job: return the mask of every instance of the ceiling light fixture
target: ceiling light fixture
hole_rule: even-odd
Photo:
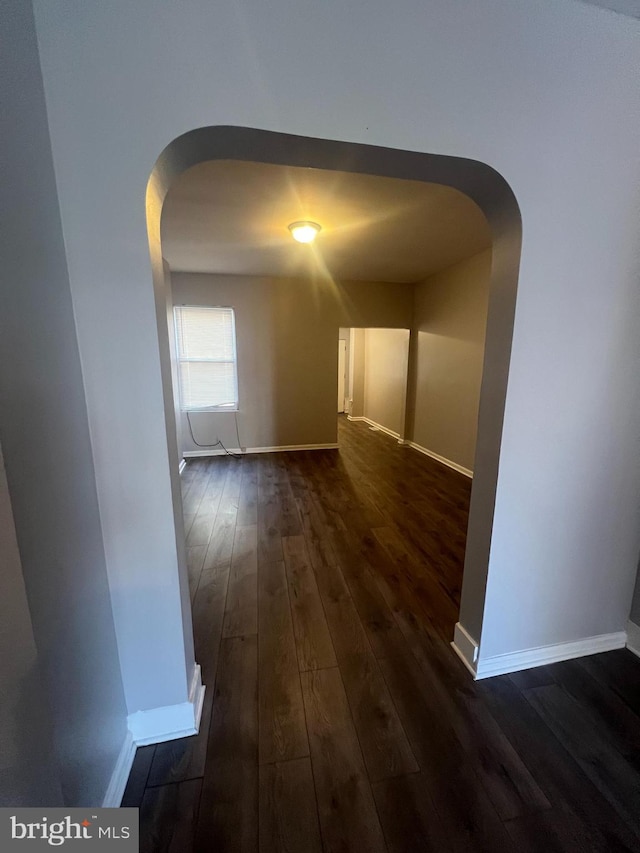
[[[321,226],[317,223],[310,221],[297,221],[290,224],[288,227],[294,239],[301,243],[312,243],[321,229]]]

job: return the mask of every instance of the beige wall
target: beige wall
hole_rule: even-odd
[[[350,413],[352,417],[364,417],[365,393],[365,329],[354,328],[352,330],[352,343],[351,348],[352,368],[351,373],[352,379],[350,383],[351,401],[351,408]]]
[[[240,442],[237,437],[234,414],[228,413],[193,413],[191,419],[196,441],[201,444],[214,444],[218,438],[228,447],[264,447],[334,443],[337,438],[336,408],[337,388],[337,341],[339,328],[360,325],[410,326],[413,307],[413,286],[364,282],[336,284],[325,280],[321,281],[181,273],[173,272],[172,277],[174,304],[215,305],[229,306],[235,308],[238,364],[239,410],[237,418]],[[184,414],[182,427],[183,451],[201,450],[192,442]]]
[[[407,378],[407,362],[409,335],[408,329],[369,329],[364,330],[364,416],[369,419],[399,435],[403,432],[404,422],[404,412]]]
[[[413,418],[413,441],[427,449],[469,470],[473,470],[482,372],[491,262],[491,251],[487,250],[448,269],[416,285],[414,330],[417,334],[417,350],[415,386],[415,410]]]

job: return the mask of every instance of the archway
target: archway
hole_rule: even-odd
[[[171,388],[171,369],[168,345],[167,311],[160,237],[160,223],[163,203],[172,183],[181,173],[202,162],[216,160],[236,160],[348,172],[440,184],[451,187],[469,196],[483,210],[492,231],[492,267],[477,439],[459,623],[456,629],[456,648],[472,671],[481,637],[485,594],[516,299],[521,240],[521,219],[516,199],[506,181],[489,165],[466,159],[304,137],[247,128],[219,126],[202,128],[186,133],[168,145],[157,160],[147,187],[147,218],[159,333],[169,458],[178,460]],[[183,529],[177,461],[171,468],[176,530]],[[183,578],[183,607],[188,609],[188,591]]]

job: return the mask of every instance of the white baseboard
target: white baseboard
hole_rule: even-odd
[[[205,687],[202,683],[200,667],[196,663],[191,682],[188,701],[174,705],[155,708],[136,712],[128,716],[128,726],[134,745],[139,746],[160,743],[196,734],[198,733],[205,691]]]
[[[637,656],[640,657],[640,626],[631,621],[627,622],[627,632],[626,647]]]
[[[311,450],[338,449],[338,443],[328,443],[326,444],[314,444],[294,445],[263,447],[248,447],[244,451],[240,448],[228,448],[228,452],[235,454],[242,455],[264,453],[287,452],[292,451]],[[204,457],[224,455],[227,451],[213,448],[209,450],[185,451],[183,455],[187,458]]]
[[[102,807],[107,808],[118,808],[121,804],[122,798],[126,787],[133,763],[136,751],[136,747],[131,732],[127,731],[122,747],[119,754],[106,792],[102,803]]]
[[[449,467],[470,478],[473,478],[473,471],[462,466],[420,445],[413,441],[404,442],[402,443],[408,444],[413,449]]]
[[[354,421],[362,421],[375,428],[389,435],[394,438],[398,439],[400,438],[399,433],[392,430],[383,425],[363,416],[359,416],[353,417],[349,415],[347,420]]]
[[[355,416],[347,415],[348,421],[363,421],[376,428],[397,439],[399,444],[404,446],[408,446],[451,468],[468,477],[473,479],[473,471],[462,466],[420,445],[413,441],[400,437],[399,433],[395,432],[380,424],[364,416]]]
[[[521,651],[513,653],[499,655],[483,659],[481,653],[475,668],[477,680],[523,670],[557,662],[581,657],[626,647],[627,639],[627,632],[622,631],[614,633],[598,635],[573,642],[560,643]]]
[[[182,458],[179,464],[179,474],[182,474],[186,466],[186,459]]]
[[[453,649],[474,677],[476,677],[476,664],[478,656],[479,645],[459,622],[455,624],[454,635],[454,639],[451,645]]]

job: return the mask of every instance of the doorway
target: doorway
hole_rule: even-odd
[[[338,343],[338,376],[337,380],[338,384],[337,407],[338,414],[345,413],[346,400],[345,397],[347,390],[347,372],[348,368],[347,357],[347,342],[344,338],[339,338]]]
[[[508,185],[500,175],[483,163],[455,158],[294,136],[246,128],[228,127],[209,127],[189,132],[171,143],[159,157],[148,186],[147,204],[150,246],[158,304],[158,318],[161,342],[167,338],[165,286],[161,260],[160,218],[165,198],[175,178],[198,164],[209,161],[232,161],[275,164],[313,170],[344,170],[353,175],[371,175],[433,184],[449,188],[472,200],[485,215],[491,231],[492,245],[491,292],[487,325],[487,336],[478,423],[478,432],[460,619],[468,635],[477,639],[481,634],[495,495],[515,304],[521,235],[520,215],[517,203]],[[161,354],[165,386],[170,458],[176,458],[175,426],[169,424],[173,403],[171,392],[169,354],[166,348]],[[176,465],[171,477],[174,494],[179,494]],[[178,497],[174,508],[179,516],[181,508]]]
[[[409,368],[409,350],[410,330],[400,328],[352,328],[339,329],[338,388],[339,411],[351,421],[364,421],[372,430],[381,431],[402,442],[406,439],[408,387],[410,381]]]

